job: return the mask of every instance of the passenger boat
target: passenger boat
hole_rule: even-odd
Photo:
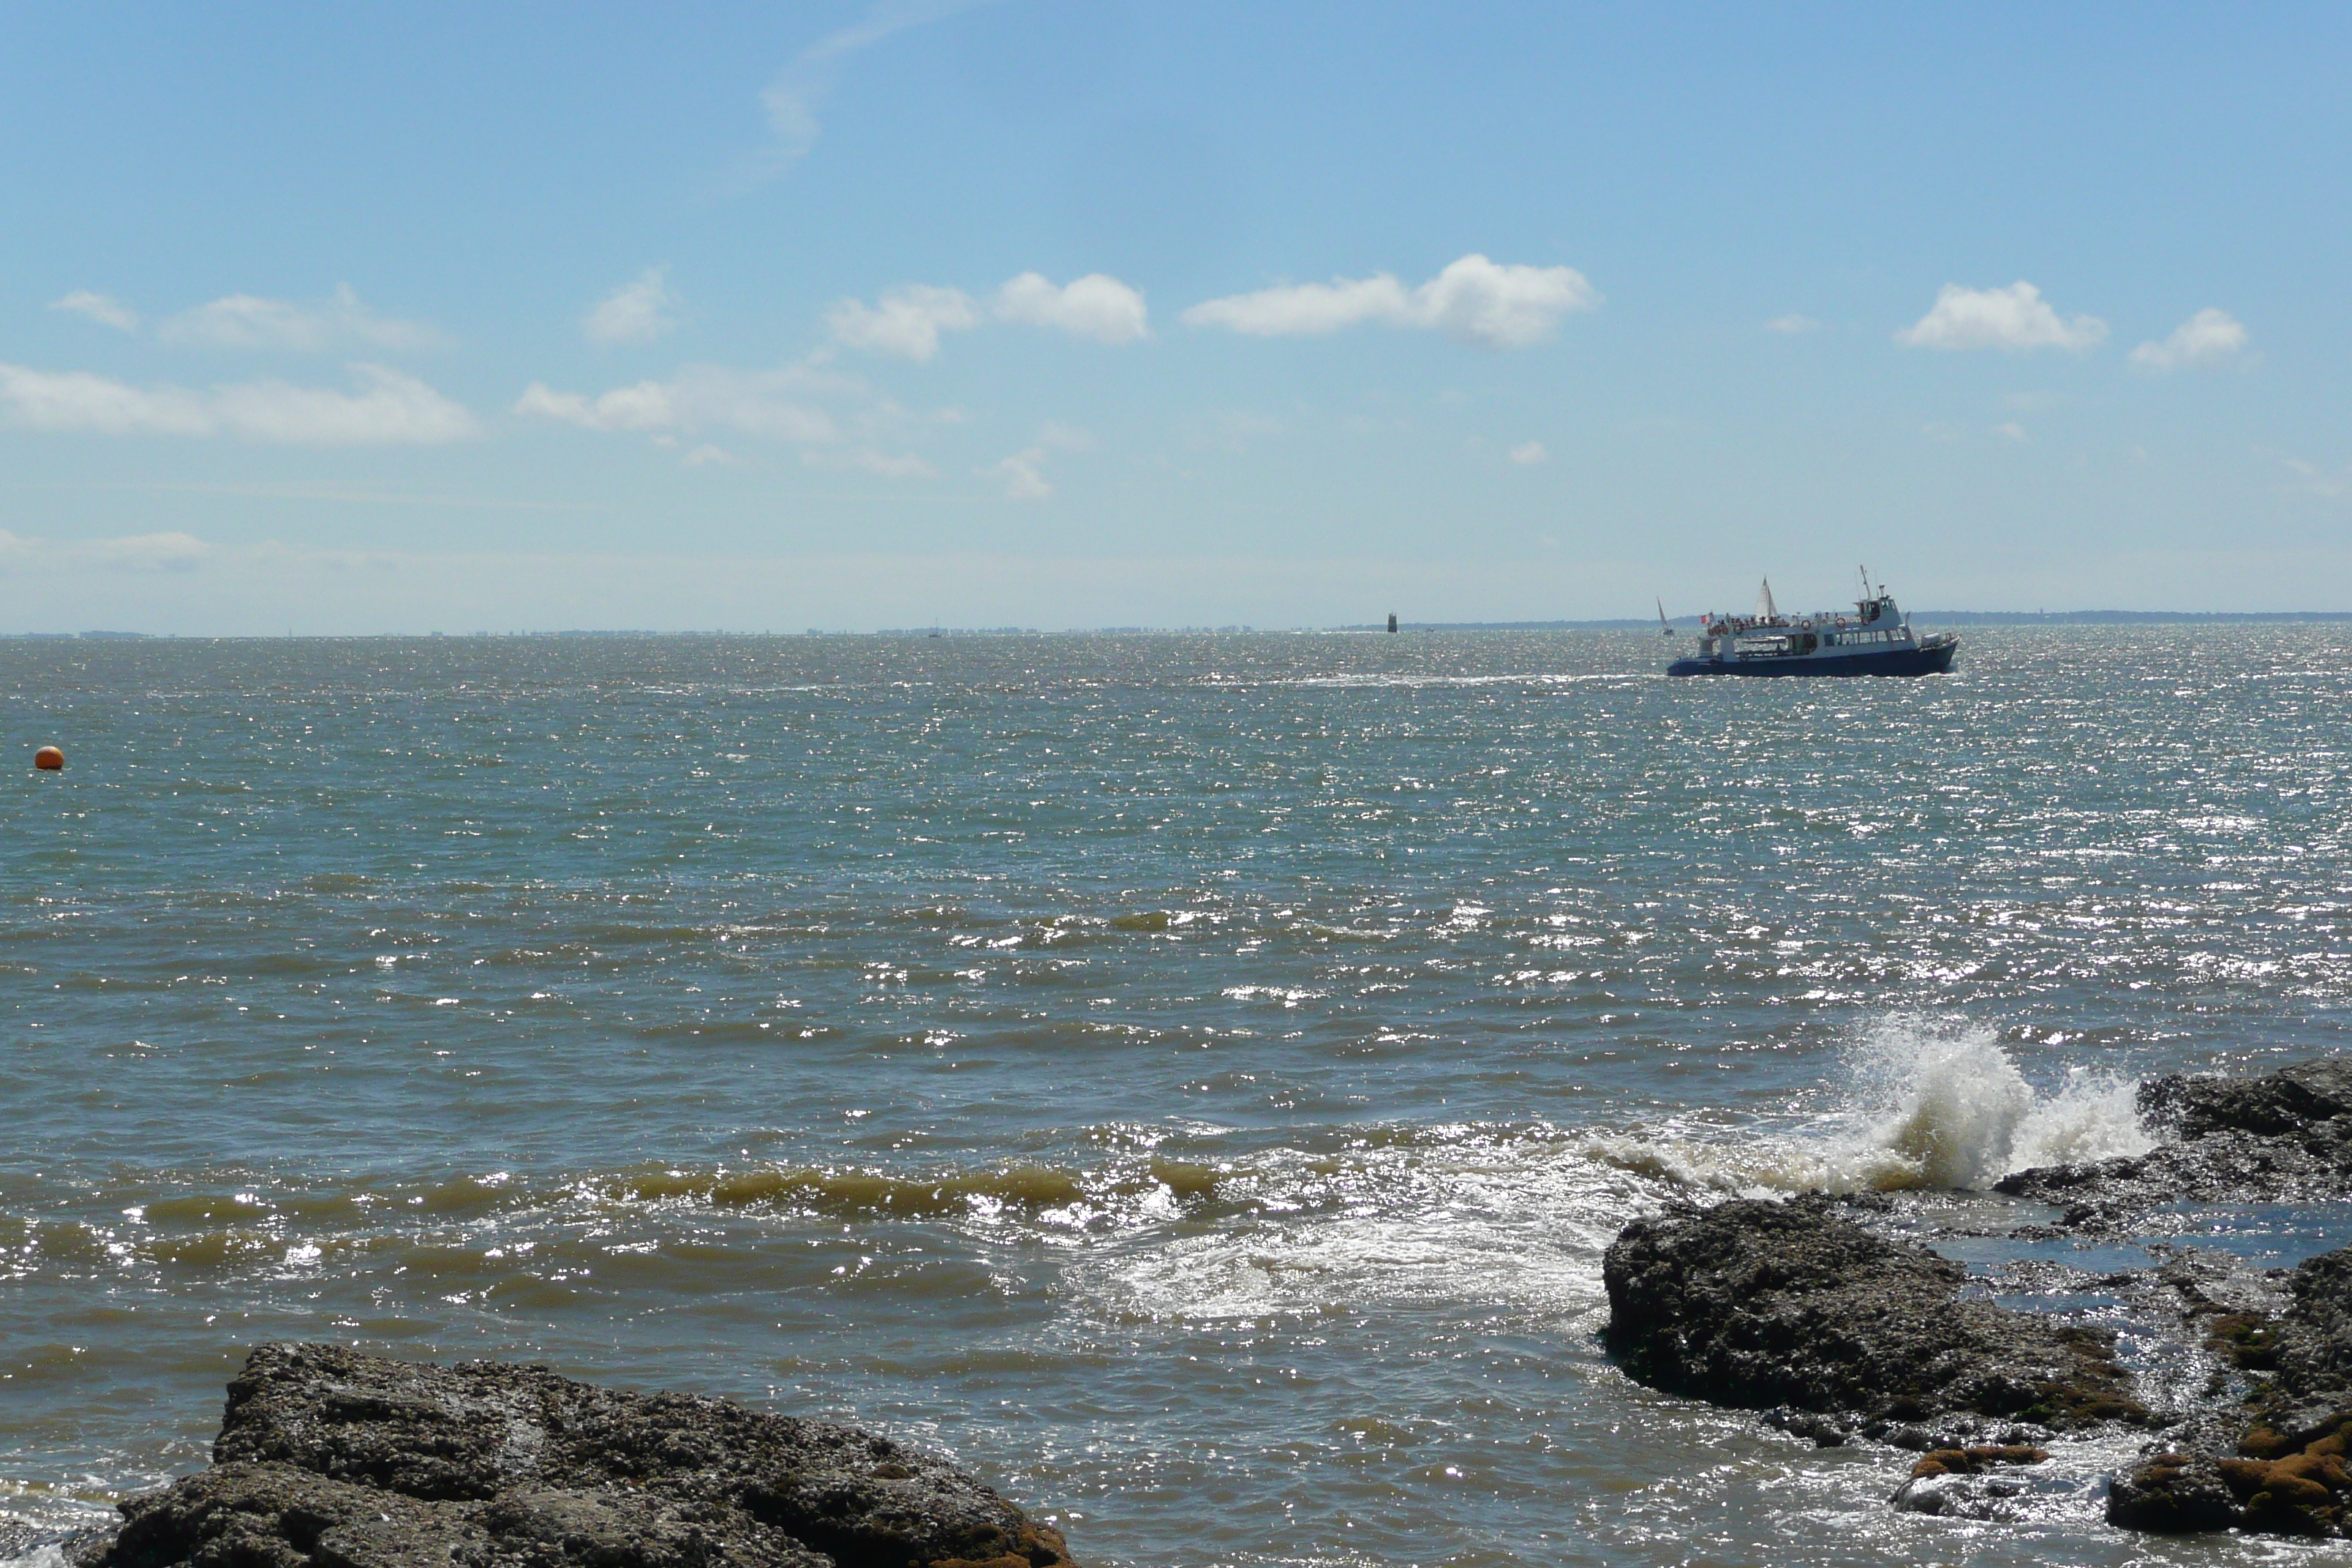
[[[1767,578],[1759,592],[1757,614],[1751,616],[1702,616],[1697,657],[1674,660],[1666,673],[1675,677],[1717,674],[1749,676],[1917,676],[1947,672],[1954,666],[1959,637],[1951,632],[1918,637],[1883,585],[1873,589],[1865,568],[1854,614],[1831,613],[1790,617],[1777,611]]]

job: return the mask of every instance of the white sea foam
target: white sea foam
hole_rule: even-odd
[[[1844,1059],[1848,1082],[1839,1105],[1776,1132],[1691,1124],[1647,1131],[1580,1136],[1554,1129],[1431,1129],[1350,1153],[1342,1164],[1297,1148],[1260,1155],[1246,1176],[1223,1179],[1257,1200],[1255,1212],[1208,1233],[1129,1239],[1079,1268],[1087,1289],[1116,1311],[1160,1320],[1219,1321],[1441,1301],[1564,1319],[1598,1308],[1600,1255],[1626,1222],[1671,1196],[1775,1196],[1811,1190],[1984,1189],[2014,1169],[2144,1152],[2154,1142],[2135,1116],[2134,1081],[2079,1068],[2044,1089],[2029,1081],[1991,1029],[1965,1022],[1895,1016],[1858,1034]],[[1153,1209],[1146,1228],[1157,1232],[1177,1211]]]
[[[1862,1037],[1852,1055],[1858,1094],[1846,1119],[1845,1140],[1864,1167],[1883,1157],[1871,1186],[1983,1189],[2012,1171],[2053,1163],[2085,1162],[2146,1152],[2154,1143],[2134,1110],[2135,1081],[2076,1066],[2048,1093],[2031,1085],[1989,1026],[1898,1014],[1881,1022]]]
[[[1606,1163],[1703,1192],[1756,1195],[1811,1190],[1985,1189],[2013,1170],[2145,1153],[2156,1142],[2137,1118],[2135,1080],[2082,1066],[2069,1069],[2061,1083],[2041,1090],[2027,1079],[1990,1027],[1967,1022],[1895,1014],[1860,1033],[1846,1057],[1850,1088],[1843,1103],[1805,1128],[1739,1136],[1622,1135],[1588,1140],[1585,1152]]]

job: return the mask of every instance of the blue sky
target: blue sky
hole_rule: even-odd
[[[10,628],[221,632],[1256,623],[1584,617],[1737,606],[1769,571],[1784,604],[1836,601],[1858,560],[1921,607],[2352,608],[2351,12],[2326,6],[1640,7],[1130,5],[1005,0],[978,5],[20,8],[0,65],[0,548]]]

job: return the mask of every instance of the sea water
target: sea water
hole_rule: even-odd
[[[710,1391],[790,1414],[848,1419],[941,1449],[1063,1528],[1087,1563],[1129,1565],[2273,1562],[2304,1548],[2221,1538],[2164,1543],[2108,1530],[2089,1482],[2129,1441],[2066,1458],[2084,1481],[2021,1524],[1895,1514],[1885,1456],[1810,1445],[1627,1380],[1600,1351],[1601,1251],[1627,1220],[1675,1199],[1824,1187],[1973,1190],[2020,1166],[2144,1150],[2131,1088],[2164,1070],[2259,1071],[2342,1047],[2351,968],[2343,744],[2352,632],[2298,627],[1971,630],[1954,676],[1915,680],[1666,681],[1664,638],[1587,634],[0,642],[0,713],[22,769],[0,794],[0,1512],[54,1526],[205,1464],[225,1384],[257,1340],[327,1338],[408,1357],[519,1357],[593,1381]],[[2283,1263],[2352,1238],[2331,1215],[2241,1208],[2181,1217],[2189,1238]],[[30,749],[55,740],[67,771],[36,774]]]

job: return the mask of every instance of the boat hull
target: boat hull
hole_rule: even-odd
[[[1801,676],[1850,677],[1862,676],[1914,677],[1949,672],[1955,661],[1958,644],[1956,638],[1938,646],[1897,648],[1881,652],[1725,659],[1687,658],[1675,661],[1666,671],[1670,677],[1720,675],[1754,677]]]

